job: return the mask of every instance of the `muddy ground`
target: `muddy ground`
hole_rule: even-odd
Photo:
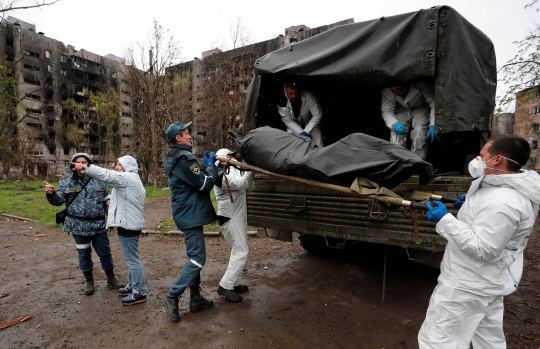
[[[133,306],[122,306],[120,299],[113,290],[106,288],[106,278],[94,253],[97,292],[91,296],[83,295],[84,280],[78,268],[77,255],[72,238],[58,229],[0,217],[0,295],[9,294],[0,299],[0,323],[27,314],[33,315],[28,321],[0,330],[0,348],[179,348],[361,348],[394,349],[417,348],[416,336],[424,318],[430,295],[436,283],[438,271],[409,262],[402,249],[388,248],[385,302],[381,305],[384,249],[374,246],[341,258],[324,258],[305,253],[295,236],[293,244],[267,239],[262,232],[249,239],[251,253],[242,281],[251,287],[241,304],[228,303],[215,292],[228,260],[229,246],[222,238],[207,238],[207,263],[202,273],[203,294],[215,301],[215,307],[195,314],[190,314],[187,293],[181,299],[181,323],[173,323],[168,320],[161,305],[161,300],[186,260],[184,243],[181,237],[150,234],[141,238],[140,250],[148,285],[148,302]],[[526,251],[525,272],[520,289],[505,299],[505,331],[509,348],[540,349],[540,234],[535,231]],[[149,229],[156,227],[170,212],[169,198],[165,196],[147,205]],[[116,235],[111,235],[111,241],[117,273],[124,282],[126,271]]]

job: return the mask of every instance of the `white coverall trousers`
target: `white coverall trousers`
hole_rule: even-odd
[[[413,116],[412,110],[407,110],[403,112],[395,115],[399,122],[403,123],[410,132],[411,138],[411,151],[420,157],[425,160],[427,153],[427,147],[426,139],[430,121],[429,120],[429,110],[427,113],[417,114]],[[391,131],[390,142],[406,147],[408,135],[397,135],[392,129]]]
[[[229,263],[226,271],[219,284],[222,288],[232,290],[236,284],[237,285],[247,261],[249,252],[247,236],[247,231],[248,231],[246,215],[234,215],[231,219],[220,226],[223,234],[226,240],[232,247]]]
[[[419,349],[469,349],[471,341],[474,349],[506,349],[506,343],[503,330],[503,315],[504,311],[503,296],[481,296],[439,284],[435,289],[431,297],[425,320],[418,335]]]

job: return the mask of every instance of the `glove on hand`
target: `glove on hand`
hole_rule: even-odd
[[[311,138],[309,134],[307,132],[303,131],[298,135],[302,136],[309,137]]]
[[[434,223],[438,223],[448,212],[446,207],[445,206],[442,202],[433,200],[433,204],[437,206],[432,206],[430,202],[430,201],[425,202],[428,209],[427,216],[429,221]]]
[[[427,138],[430,139],[431,143],[433,143],[436,139],[437,141],[438,136],[435,132],[435,129],[433,125],[429,127],[427,135]]]
[[[206,151],[203,156],[203,167],[207,167],[207,165],[212,164],[215,162],[215,153],[210,151]]]
[[[394,132],[398,135],[407,135],[408,132],[404,125],[400,122],[396,122],[393,126],[393,128]]]
[[[459,201],[458,201],[453,204],[455,208],[461,208],[462,204],[463,205],[466,198],[466,194],[461,194],[459,198]]]

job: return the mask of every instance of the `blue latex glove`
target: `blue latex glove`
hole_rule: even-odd
[[[303,131],[298,135],[302,136],[309,137],[311,138],[309,134],[307,132]]]
[[[436,139],[437,141],[438,136],[435,132],[435,129],[433,125],[429,127],[427,135],[427,139],[431,139],[430,140],[432,144]]]
[[[215,153],[210,151],[206,151],[203,156],[203,167],[205,167],[210,164],[214,164],[215,160]]]
[[[453,204],[455,208],[461,208],[462,204],[463,205],[466,198],[466,194],[461,194],[459,198],[459,201],[458,201]]]
[[[408,133],[407,128],[406,130],[405,125],[400,122],[396,122],[393,126],[393,128],[394,132],[398,135],[407,135]]]
[[[442,202],[433,200],[433,204],[438,206],[435,206],[437,207],[431,205],[430,201],[425,202],[428,209],[427,216],[429,221],[434,223],[438,223],[448,212],[446,207]]]

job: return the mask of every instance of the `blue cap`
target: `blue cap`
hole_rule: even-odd
[[[169,126],[166,132],[166,137],[168,141],[172,144],[176,143],[175,142],[175,137],[180,131],[190,127],[192,123],[191,121],[185,124],[182,123],[178,121]]]

